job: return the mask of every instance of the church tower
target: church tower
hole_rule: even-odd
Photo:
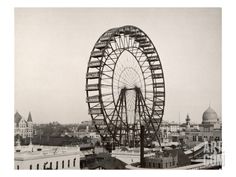
[[[31,112],[29,112],[28,119],[27,118],[28,132],[28,137],[31,137],[32,139],[33,135],[33,123],[32,119]]]

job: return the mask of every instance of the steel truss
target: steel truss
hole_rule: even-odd
[[[152,141],[157,140],[160,144],[160,141],[158,135],[158,127],[153,123],[152,118],[153,118],[145,102],[145,100],[140,89],[141,88],[136,87],[134,88],[125,88],[121,89],[121,91],[115,107],[117,114],[113,114],[111,119],[112,125],[109,126],[113,127],[110,130],[112,134],[113,142],[114,143],[119,146],[126,146],[135,147],[139,145],[140,141],[140,137],[141,125],[144,125],[145,129],[145,142],[146,146],[150,145]],[[126,94],[131,90],[135,91],[135,107],[134,112],[133,123],[129,123],[127,119],[128,118],[127,113],[128,112]]]

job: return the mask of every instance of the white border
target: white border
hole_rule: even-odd
[[[13,0],[13,5],[17,7],[77,7],[129,7],[192,7],[193,6],[198,7],[196,6],[203,7],[218,7],[222,5],[222,0],[200,0],[194,1],[196,0],[117,0],[113,1],[109,0],[88,0],[84,1],[76,0],[39,0],[41,1],[33,0]]]
[[[145,176],[149,175],[156,176],[187,176],[191,175],[191,177],[206,176],[229,176],[234,173],[235,155],[235,148],[234,131],[236,123],[234,118],[235,110],[235,78],[236,75],[235,70],[235,35],[236,30],[235,27],[235,7],[232,2],[220,0],[172,0],[154,1],[146,0],[142,1],[118,0],[114,1],[110,0],[88,0],[80,2],[77,0],[34,0],[1,0],[0,3],[0,81],[0,114],[1,118],[0,131],[1,140],[0,151],[0,176],[41,176],[45,175],[50,176],[63,176],[67,175],[74,176],[104,176],[136,175]],[[26,171],[14,171],[13,138],[14,91],[14,7],[222,7],[223,17],[223,48],[222,67],[223,75],[222,79],[223,97],[223,107],[222,111],[223,129],[223,145],[224,147],[226,164],[222,171],[186,171],[164,170],[127,171],[44,171],[36,171],[32,172]]]

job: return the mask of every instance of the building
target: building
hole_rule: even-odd
[[[86,155],[85,158],[86,159],[82,159],[81,164],[81,169],[103,169],[110,169],[108,170],[115,169],[126,169],[126,163],[114,157],[110,157],[112,156],[108,153],[99,153],[97,154]]]
[[[169,139],[168,138],[171,132],[170,131],[169,123],[165,121],[162,121],[161,125],[160,126],[160,132],[161,136],[160,139],[161,143],[168,143],[169,141]]]
[[[222,133],[221,129],[222,129],[220,120],[216,112],[209,106],[209,108],[203,113],[202,120],[202,124],[199,125],[200,131],[199,137],[197,138],[203,139],[205,141],[220,141],[222,140],[221,131]]]
[[[52,170],[67,169],[80,169],[80,159],[83,155],[80,151],[80,147],[70,147],[48,146],[35,146],[31,145],[27,146],[19,146],[19,145],[15,147],[15,155],[14,159],[15,163],[15,169],[19,170],[23,169],[26,170],[44,170],[48,169]]]
[[[116,148],[114,151],[113,149],[111,154],[113,158],[114,156],[115,158],[120,160],[126,163],[126,164],[130,164],[140,162],[140,148],[133,148],[124,147],[120,148]],[[144,157],[148,157],[154,155],[154,153],[149,149],[145,148],[144,151]]]
[[[156,152],[155,156],[145,157],[144,162],[144,168],[164,169],[176,168],[177,167],[188,165],[192,164],[191,163],[190,159],[187,157],[181,149],[173,149],[169,150],[166,150],[162,152]]]
[[[178,142],[178,138],[180,134],[180,124],[179,124],[175,122],[169,122],[171,123],[164,121],[163,121],[160,126],[160,139],[161,143]]]
[[[199,124],[199,129],[189,128],[191,129],[186,129],[186,133],[185,131],[186,137],[186,145],[187,143],[190,147],[195,145],[199,143],[199,142],[210,141],[222,141],[222,126],[218,116],[214,109],[213,109],[209,106],[207,110],[205,111],[204,112],[202,116],[202,122],[203,123]]]
[[[17,111],[14,116],[14,136],[19,135],[23,138],[28,138],[26,137],[32,138],[33,136],[33,123],[31,113],[29,112],[28,118],[26,121]]]
[[[178,132],[180,130],[180,126],[179,123],[178,123],[173,122],[169,123],[169,126],[170,132]]]

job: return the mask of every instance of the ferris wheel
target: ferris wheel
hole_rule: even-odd
[[[140,139],[140,132],[141,126],[145,126],[145,142],[147,144],[153,141],[158,141],[160,145],[159,134],[159,129],[164,112],[165,100],[165,85],[163,71],[160,59],[155,47],[150,38],[140,29],[134,26],[123,26],[118,28],[113,28],[102,34],[95,44],[90,56],[87,69],[86,80],[86,90],[89,113],[96,128],[102,138],[102,142],[112,142],[120,146],[138,146]]]

